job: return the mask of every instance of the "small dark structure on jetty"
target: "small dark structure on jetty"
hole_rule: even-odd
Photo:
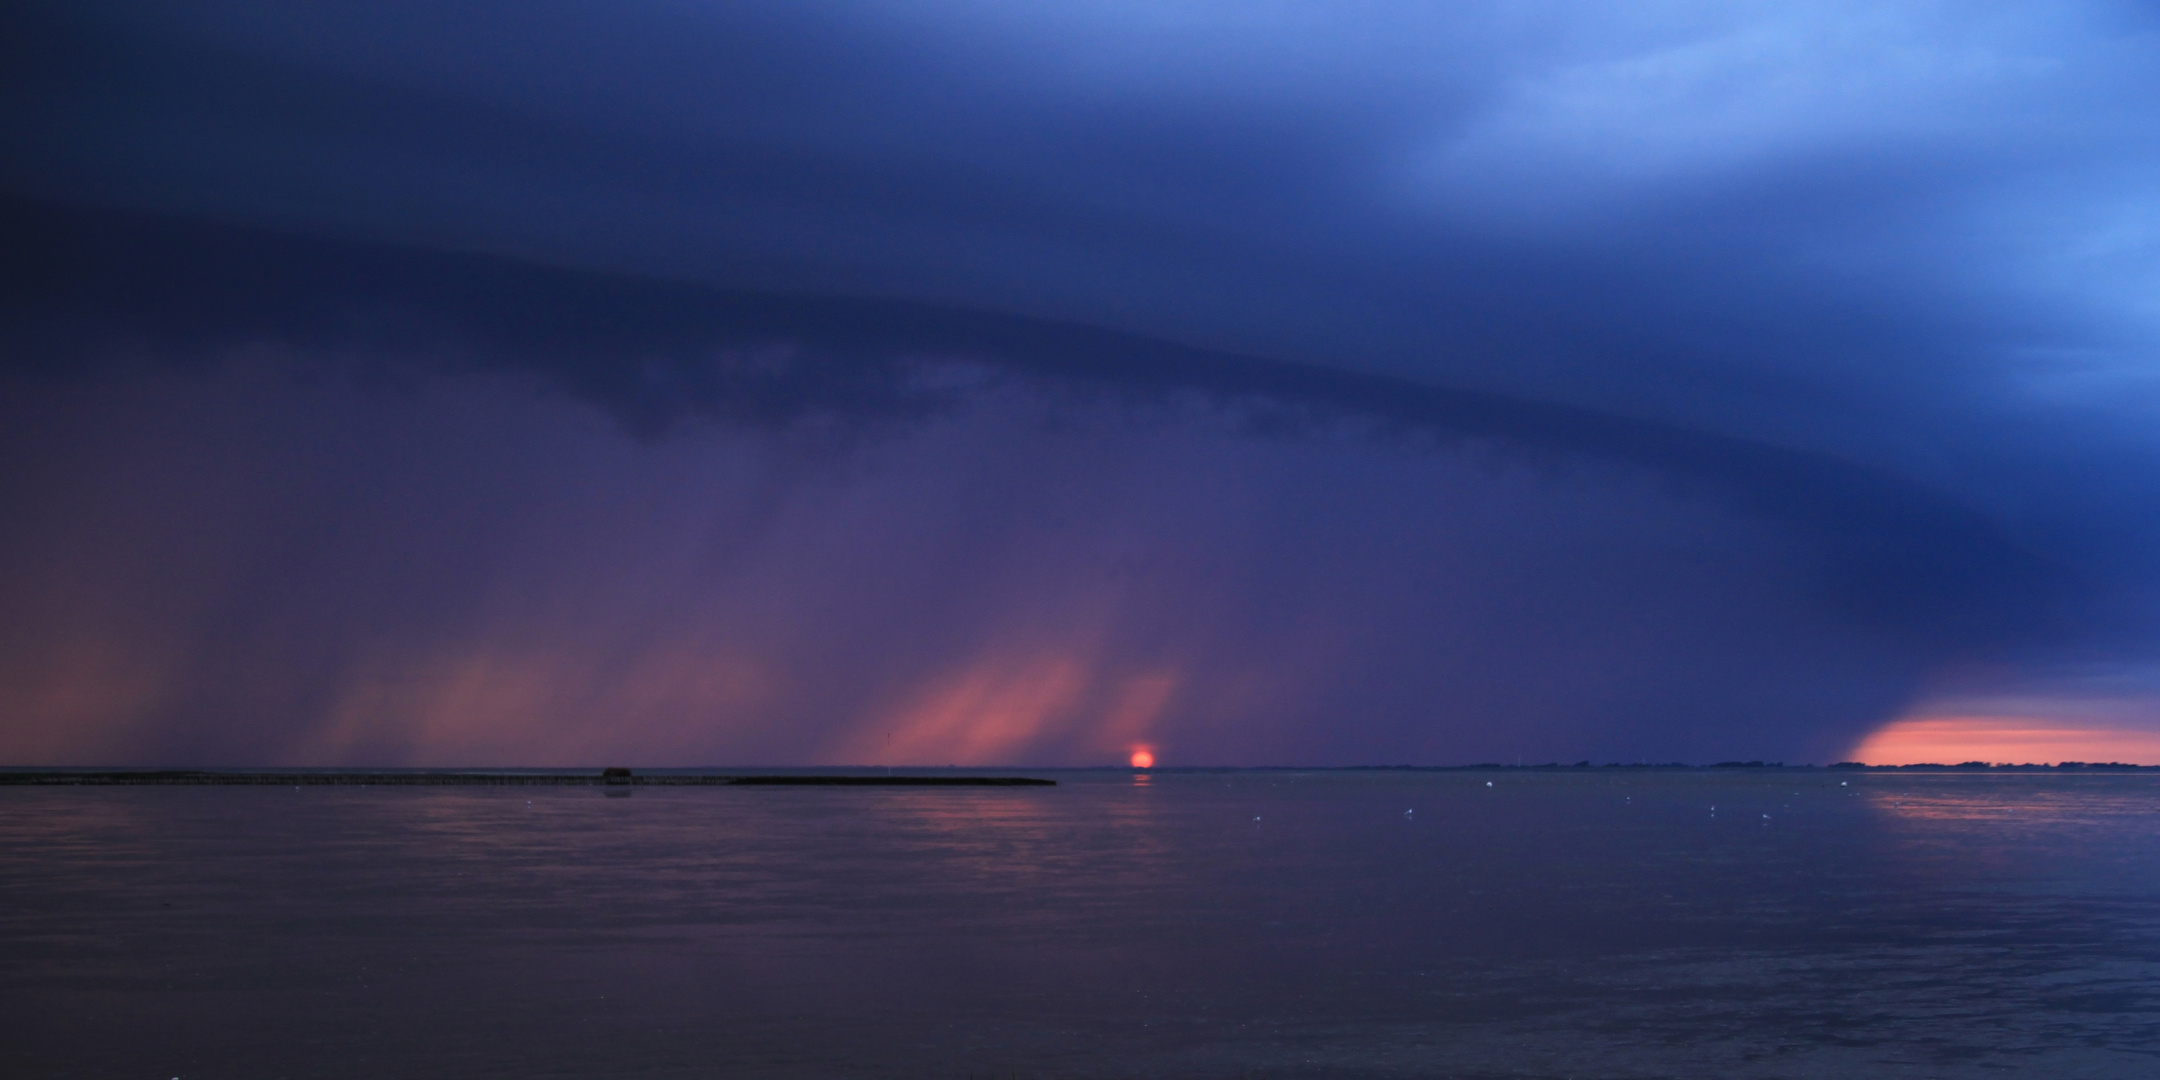
[[[811,775],[801,774],[701,775],[688,774],[634,775],[630,769],[612,766],[598,773],[454,772],[272,772],[212,770],[120,770],[98,771],[0,770],[0,786],[439,786],[458,785],[503,786],[824,786],[995,787],[1056,786],[1055,780],[1024,777],[947,775]]]

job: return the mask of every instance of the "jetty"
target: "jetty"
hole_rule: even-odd
[[[40,769],[0,769],[0,786],[582,786],[935,787],[1023,787],[1056,786],[1056,780],[1029,777],[971,775],[758,773],[754,774],[636,773],[624,767],[587,771],[457,771],[439,770],[353,771],[317,771],[126,769],[83,771]]]

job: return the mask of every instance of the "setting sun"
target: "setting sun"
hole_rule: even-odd
[[[1154,761],[1154,755],[1146,748],[1134,749],[1130,759],[1132,767],[1139,769],[1147,769],[1152,768]]]

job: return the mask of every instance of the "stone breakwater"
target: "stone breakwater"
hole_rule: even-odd
[[[501,786],[842,786],[975,787],[1056,786],[1055,780],[1023,777],[889,775],[635,775],[624,769],[598,772],[526,773],[467,772],[314,772],[294,773],[206,770],[0,771],[0,786],[429,786],[452,785]]]

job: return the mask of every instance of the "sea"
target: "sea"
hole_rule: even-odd
[[[581,1077],[1139,1078],[2160,1077],[2160,775],[2150,773],[1591,768],[1587,769],[1043,770],[1044,788],[583,787],[21,787],[0,789],[0,1075],[23,1078]]]

